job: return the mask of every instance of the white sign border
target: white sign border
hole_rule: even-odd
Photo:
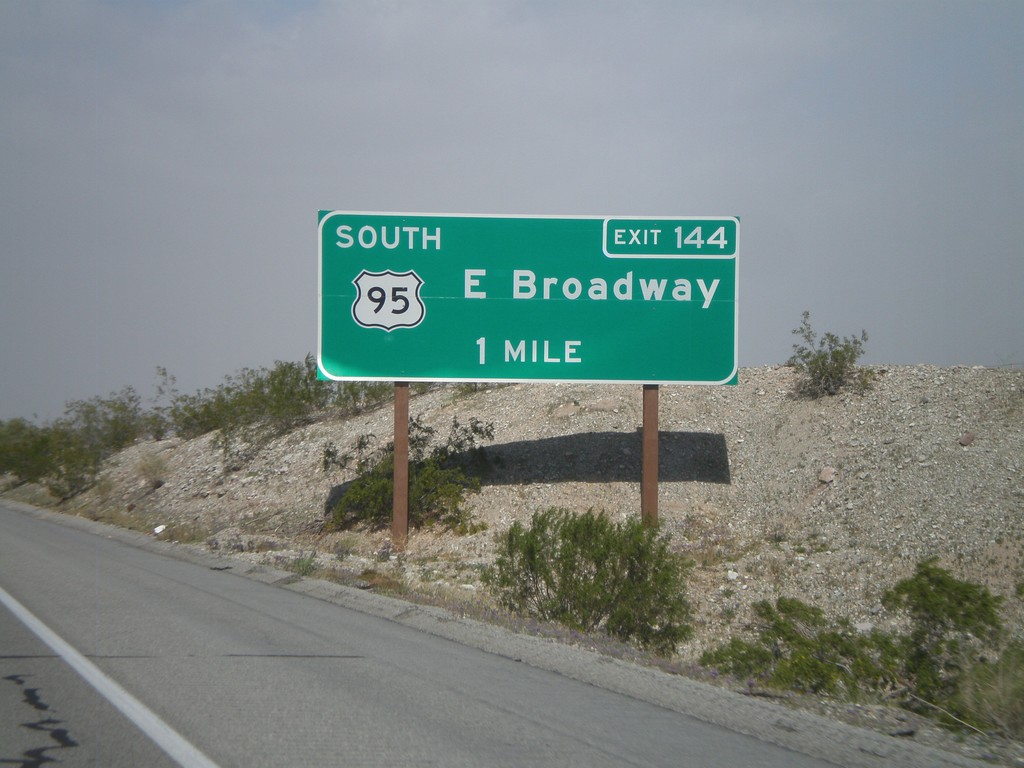
[[[613,384],[631,385],[642,384],[665,386],[704,386],[725,385],[737,378],[739,367],[739,262],[740,216],[677,216],[581,215],[454,213],[442,213],[321,209],[326,212],[318,224],[318,287],[317,368],[325,379],[333,381],[398,381],[414,383],[452,383]],[[627,379],[535,378],[450,377],[339,376],[326,371],[322,364],[323,312],[323,232],[325,224],[334,216],[362,216],[457,218],[596,220],[602,220],[602,247],[607,258],[637,258],[714,259],[735,261],[735,280],[733,366],[729,375],[718,381]],[[648,254],[625,256],[611,256],[604,248],[608,222],[614,220],[712,220],[732,220],[736,222],[736,248],[734,254],[727,256],[693,256],[689,255],[653,256]]]

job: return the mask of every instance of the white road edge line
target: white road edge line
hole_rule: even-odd
[[[0,600],[12,613],[95,689],[183,768],[219,768],[217,765],[149,709],[54,632],[0,586]]]

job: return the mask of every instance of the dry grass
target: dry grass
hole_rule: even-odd
[[[681,544],[677,542],[673,547],[678,553],[694,561],[697,566],[703,568],[714,568],[727,563],[735,562],[761,546],[744,541],[730,528],[689,517],[683,535],[685,542]]]
[[[1024,738],[1024,645],[1016,644],[1005,649],[997,661],[986,663],[976,663],[966,672],[962,681],[959,694],[963,707],[975,717],[983,719],[987,725],[995,726],[1007,737],[1018,739]]]
[[[156,452],[150,451],[146,451],[140,458],[136,466],[138,473],[152,490],[156,490],[165,484],[169,468],[166,458]]]
[[[206,542],[212,533],[209,527],[197,521],[189,523],[184,523],[172,524],[160,534],[160,539],[168,541],[173,541],[181,543],[199,543]]]
[[[152,528],[145,514],[137,511],[134,504],[130,504],[126,507],[116,504],[110,504],[97,509],[87,516],[92,520],[136,531],[150,533]]]
[[[395,596],[403,596],[407,594],[407,589],[405,583],[401,580],[392,575],[380,572],[374,569],[366,569],[360,573],[360,578],[368,584],[370,588],[378,592]]]

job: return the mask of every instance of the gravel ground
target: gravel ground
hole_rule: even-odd
[[[1024,638],[1024,603],[1018,594],[1024,581],[1024,371],[964,367],[894,366],[877,369],[873,388],[864,395],[844,394],[815,401],[793,397],[796,372],[784,366],[740,370],[739,386],[708,388],[661,386],[659,520],[676,548],[696,561],[688,591],[696,618],[695,635],[675,660],[681,666],[746,625],[754,601],[793,596],[864,626],[888,626],[880,594],[933,555],[956,576],[983,584],[1006,599],[1005,619],[1012,633]],[[465,537],[437,531],[413,531],[404,556],[388,555],[388,530],[324,534],[325,506],[333,488],[352,478],[352,472],[322,470],[326,443],[347,449],[357,436],[372,433],[385,442],[392,435],[392,410],[386,407],[345,420],[328,420],[300,429],[263,448],[249,462],[225,462],[209,437],[138,444],[111,459],[97,488],[64,505],[67,511],[150,531],[164,524],[160,538],[192,542],[279,567],[314,554],[317,567],[354,581],[399,583],[406,589],[487,606],[479,575],[493,557],[495,533],[547,506],[600,510],[615,518],[639,515],[641,394],[639,385],[521,385],[484,387],[469,393],[449,385],[412,397],[410,412],[445,435],[453,419],[493,421],[495,438],[486,449],[492,469],[468,503],[485,530]],[[834,716],[942,742],[944,734],[891,709],[802,702]],[[1024,766],[1020,744],[951,742],[951,748]]]

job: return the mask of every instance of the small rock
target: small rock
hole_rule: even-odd
[[[827,484],[833,483],[836,475],[836,471],[834,467],[826,466],[821,471],[818,478],[820,482]]]
[[[739,577],[739,573],[733,570],[729,570],[727,573],[727,578],[731,581],[736,581]]]
[[[964,447],[971,445],[975,441],[976,437],[973,432],[966,432],[958,438],[958,444]]]

